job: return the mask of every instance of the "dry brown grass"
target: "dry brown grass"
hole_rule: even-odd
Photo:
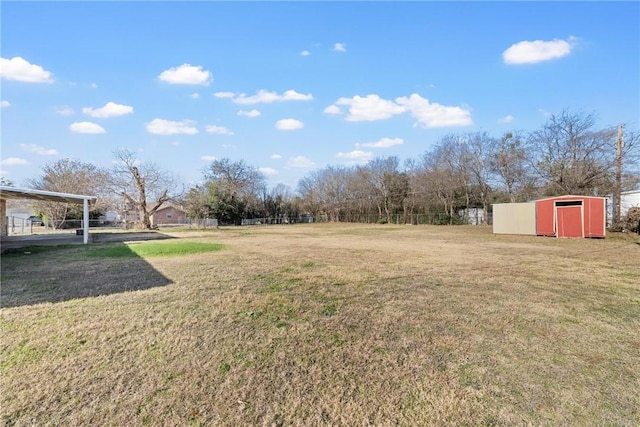
[[[488,228],[360,225],[301,225],[226,229],[196,233],[173,233],[182,240],[224,243],[223,251],[195,255],[144,259],[90,258],[85,246],[2,258],[1,414],[4,425],[439,425],[640,425],[640,242],[636,239],[576,240],[492,235]]]

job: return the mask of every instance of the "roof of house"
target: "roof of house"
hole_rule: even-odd
[[[179,211],[187,213],[186,212],[186,210],[181,206],[173,204],[164,204],[164,205],[157,209],[156,212],[158,212],[167,209],[172,208]]]

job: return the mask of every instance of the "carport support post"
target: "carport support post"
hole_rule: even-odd
[[[83,243],[86,244],[88,243],[89,219],[89,214],[88,199],[85,198],[83,201],[83,218],[84,222],[83,227]]]

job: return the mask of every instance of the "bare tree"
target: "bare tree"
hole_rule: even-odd
[[[530,155],[520,133],[516,132],[510,132],[505,134],[499,139],[494,140],[494,145],[491,151],[490,168],[497,179],[507,192],[510,202],[524,201],[531,195],[529,190],[534,187],[535,181],[529,166],[530,162]]]
[[[492,177],[490,164],[491,160],[491,152],[494,144],[493,139],[485,132],[476,132],[468,135],[465,146],[466,160],[465,166],[472,178],[473,186],[477,193],[484,212],[482,221],[486,226],[488,218],[487,214],[492,190],[491,185]]]
[[[328,216],[329,221],[340,222],[341,213],[344,214],[352,198],[349,192],[349,179],[352,174],[350,168],[329,166],[313,172],[299,182],[298,190],[301,195],[304,207],[316,215],[323,213]]]
[[[394,171],[392,172],[388,172],[383,175],[383,182],[385,198],[384,203],[387,219],[389,220],[391,214],[399,214],[400,212],[407,213],[404,212],[405,202],[410,191],[410,181],[408,175],[403,172]]]
[[[28,181],[28,185],[35,189],[66,193],[80,194],[99,197],[97,201],[92,206],[93,210],[97,211],[105,209],[107,205],[104,197],[100,197],[105,195],[105,187],[106,173],[92,164],[66,158],[45,165],[41,176]],[[77,205],[59,202],[39,201],[33,203],[34,208],[43,214],[49,223],[56,228],[63,227],[66,219],[82,219],[82,207]]]
[[[420,182],[422,186],[419,190],[426,194],[433,202],[433,206],[439,206],[447,215],[447,222],[452,223],[455,216],[456,209],[461,188],[453,152],[450,146],[442,144],[425,153],[422,159],[422,175]]]
[[[482,207],[486,213],[493,201],[526,201],[544,194],[549,195],[574,193],[599,195],[610,194],[613,187],[616,150],[613,128],[596,129],[594,115],[565,112],[553,117],[541,128],[525,137],[520,133],[507,133],[498,139],[485,132],[445,135],[419,159],[407,161],[404,172],[399,172],[397,157],[379,158],[364,165],[352,168],[328,166],[305,177],[299,182],[298,190],[306,208],[315,214],[324,213],[333,221],[369,221],[373,218],[383,218],[399,212],[439,214],[430,221],[453,223],[460,209]],[[640,158],[640,138],[637,133],[625,131],[622,155],[625,167],[622,177],[622,188],[633,189],[640,179],[637,167]]]
[[[640,132],[627,130],[627,126],[623,125],[622,154],[622,191],[633,190],[640,186]]]
[[[399,159],[395,156],[384,158],[377,158],[370,161],[365,165],[358,168],[357,172],[368,188],[368,198],[375,202],[379,216],[385,215],[389,221],[390,215],[402,207],[402,203],[408,192],[408,180],[405,182],[399,171]]]
[[[477,203],[477,192],[474,188],[474,179],[470,165],[472,158],[468,145],[468,137],[461,135],[450,134],[444,136],[435,146],[422,157],[422,165],[425,175],[424,180],[426,187],[425,191],[431,193],[432,200],[440,202],[440,206],[448,216],[447,220],[451,225],[456,217],[458,208],[468,208]]]
[[[138,227],[145,229],[152,229],[151,217],[163,204],[179,195],[177,181],[169,172],[152,163],[141,163],[134,153],[125,149],[121,149],[114,152],[116,161],[110,172],[109,180],[111,191],[124,199],[129,207],[138,211]]]
[[[558,115],[552,115],[543,127],[533,132],[529,137],[529,145],[535,154],[533,166],[543,181],[545,195],[579,194],[584,195],[600,195],[610,193],[613,189],[615,162],[615,140],[616,132],[615,128],[595,129],[596,118],[594,114],[575,113],[566,110]]]
[[[323,208],[323,201],[321,200],[320,191],[317,184],[318,173],[316,172],[308,175],[302,178],[298,181],[297,191],[300,196],[301,206],[304,211],[315,217],[319,215]]]

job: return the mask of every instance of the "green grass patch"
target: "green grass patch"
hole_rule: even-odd
[[[43,358],[46,352],[42,349],[29,344],[29,341],[25,339],[14,349],[8,352],[3,352],[3,356],[0,362],[0,370],[8,369],[26,363],[36,363]]]
[[[92,257],[122,258],[129,257],[142,257],[175,256],[217,251],[222,249],[224,245],[216,243],[190,242],[146,242],[144,243],[137,243],[99,248],[91,250],[88,255]]]
[[[332,316],[336,314],[337,310],[336,305],[334,304],[328,304],[324,306],[321,311],[321,314],[325,316]]]

